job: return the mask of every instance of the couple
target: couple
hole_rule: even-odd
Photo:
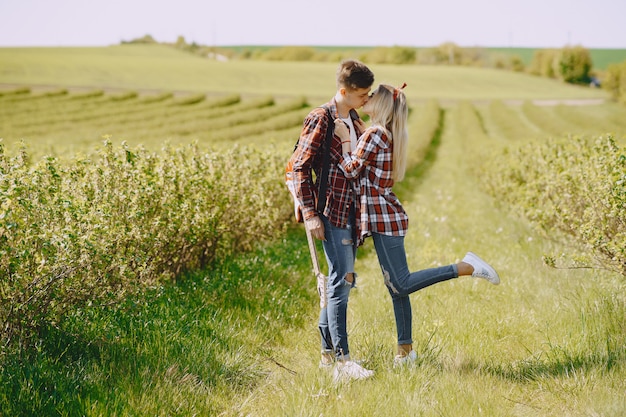
[[[412,314],[409,294],[436,283],[462,276],[481,277],[496,285],[500,279],[493,268],[470,251],[460,263],[411,273],[407,264],[404,241],[408,226],[408,217],[392,189],[394,182],[402,180],[406,165],[408,107],[403,89],[381,84],[370,94],[374,76],[370,69],[360,61],[348,60],[340,64],[336,76],[337,90],[335,96],[326,104],[335,120],[329,121],[323,108],[316,108],[306,117],[297,147],[291,159],[295,180],[296,195],[300,203],[305,225],[314,237],[322,240],[328,266],[327,305],[321,310],[319,320],[322,348],[321,367],[333,367],[335,380],[363,379],[373,375],[373,371],[364,368],[350,357],[347,328],[347,307],[350,290],[355,286],[357,276],[354,270],[356,250],[366,237],[372,236],[386,286],[392,299],[397,331],[397,353],[393,365],[402,365],[416,360],[416,354],[412,348]],[[318,184],[314,184],[313,173],[319,174],[322,162],[323,143],[329,123],[334,123],[334,135],[330,147],[330,166],[325,197],[326,204],[322,214],[316,211]],[[362,107],[364,113],[370,116],[371,124],[367,129],[354,110]]]

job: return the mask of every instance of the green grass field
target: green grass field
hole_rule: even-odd
[[[589,51],[592,61],[594,70],[606,70],[609,65],[614,64],[618,64],[626,60],[626,49],[590,49]],[[529,65],[536,51],[534,48],[503,48],[488,48],[488,51],[509,55],[515,55],[520,57],[525,65]]]
[[[336,65],[327,63],[279,63],[259,61],[218,62],[207,60],[160,45],[122,45],[102,48],[0,48],[0,84],[8,92],[20,86],[30,87],[30,93],[0,96],[0,135],[11,151],[22,139],[35,154],[51,152],[61,154],[99,145],[103,136],[108,135],[114,142],[158,146],[167,141],[174,143],[198,141],[205,144],[292,141],[308,108],[325,102],[335,91],[332,79]],[[508,103],[566,101],[594,104],[607,100],[607,94],[601,90],[573,86],[533,76],[496,70],[458,67],[437,67],[374,65],[377,82],[396,84],[407,82],[406,96],[416,105],[435,99],[443,106],[453,105],[461,99],[481,103],[499,99]],[[233,101],[230,108],[219,110],[224,99]],[[267,119],[266,125],[255,126],[255,117]],[[612,130],[611,123],[604,129],[602,117],[597,130]],[[599,106],[587,106],[592,112]],[[227,112],[229,121],[222,118]]]
[[[372,66],[378,82],[409,83],[406,90],[412,106],[410,125],[412,152],[420,151],[419,164],[398,190],[411,220],[406,243],[410,268],[416,269],[456,262],[470,249],[489,261],[499,272],[503,283],[498,287],[468,277],[436,285],[412,295],[415,348],[419,356],[415,367],[394,370],[395,332],[391,305],[371,241],[360,249],[357,262],[358,288],[351,294],[349,310],[350,352],[377,373],[371,380],[333,386],[330,375],[319,368],[318,304],[303,231],[295,224],[280,241],[262,242],[256,250],[215,263],[205,271],[194,271],[118,308],[77,312],[66,325],[43,334],[33,351],[0,352],[0,416],[56,415],[115,416],[311,416],[332,415],[355,416],[620,416],[626,414],[626,280],[619,274],[598,270],[548,268],[541,260],[546,253],[570,253],[572,242],[548,238],[481,188],[480,165],[487,162],[474,155],[549,137],[612,134],[626,144],[626,108],[610,102],[602,91],[509,72],[468,68]],[[88,152],[99,144],[104,136],[157,150],[166,142],[181,144],[197,141],[207,148],[239,144],[262,147],[272,142],[289,155],[305,113],[334,94],[335,63],[211,62],[163,47],[126,45],[107,48],[0,49],[0,84],[14,93],[0,95],[0,134],[10,153],[17,152],[21,138],[33,154]],[[486,133],[479,139],[470,138],[462,117],[461,106],[469,106]],[[438,130],[425,128],[427,118],[434,113]],[[31,88],[18,95],[18,86]]]
[[[333,76],[337,64],[307,62],[281,63],[258,61],[241,61],[219,62],[204,59],[161,45],[121,45],[101,48],[0,48],[0,84],[16,84],[34,86],[66,87],[194,92],[218,94],[245,94],[281,96],[303,96],[313,99],[325,99],[334,92]],[[406,81],[409,85],[405,93],[412,100],[435,99],[532,99],[605,98],[605,92],[586,88],[574,88],[554,81],[501,71],[470,68],[409,66],[371,65],[378,82],[400,83]]]

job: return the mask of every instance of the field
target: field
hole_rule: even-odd
[[[172,143],[197,141],[213,145],[217,142],[266,143],[268,139],[294,138],[308,108],[324,101],[333,94],[334,87],[324,74],[334,74],[335,65],[324,63],[282,63],[278,71],[275,63],[250,61],[217,62],[206,60],[162,46],[123,45],[106,48],[34,48],[0,49],[0,83],[9,92],[16,86],[28,86],[32,91],[3,97],[1,134],[10,149],[23,138],[34,152],[75,150],[77,146],[99,144],[103,135],[111,136],[114,142],[126,141],[131,144],[157,144],[169,139]],[[399,83],[405,80],[409,83],[406,96],[416,105],[435,99],[443,106],[463,100],[481,103],[497,100],[519,104],[525,101],[537,103],[588,100],[590,104],[605,100],[607,95],[599,90],[564,85],[550,80],[496,70],[450,67],[410,67],[381,65],[372,67],[379,82]],[[254,117],[267,122],[256,127]],[[613,130],[611,123],[604,130]]]
[[[391,305],[371,242],[360,249],[357,262],[358,286],[351,296],[349,322],[351,353],[377,373],[371,380],[336,386],[318,366],[317,303],[304,237],[299,225],[288,224],[280,239],[259,239],[257,246],[242,253],[236,251],[202,269],[189,271],[137,297],[129,297],[119,309],[82,309],[41,335],[32,353],[1,352],[0,415],[186,415],[315,416],[324,415],[397,416],[619,416],[626,413],[626,282],[622,273],[601,269],[547,267],[543,257],[577,254],[587,248],[567,236],[542,229],[522,215],[512,199],[490,193],[486,177],[508,177],[518,166],[509,156],[525,145],[543,146],[553,139],[613,137],[620,146],[626,145],[626,107],[610,102],[602,90],[571,86],[522,74],[468,68],[372,66],[378,82],[406,83],[411,107],[411,173],[397,189],[412,221],[406,243],[410,267],[416,269],[458,261],[470,249],[496,266],[503,281],[499,287],[468,278],[443,283],[412,295],[416,366],[394,370],[395,332]],[[158,156],[166,143],[182,147],[196,142],[204,154],[248,147],[287,159],[306,113],[332,96],[335,63],[211,62],[166,48],[129,45],[101,48],[0,49],[0,132],[7,155],[19,155],[22,145],[35,161],[52,154],[68,165],[76,155],[98,152],[105,136],[116,146],[145,147]],[[281,171],[266,173],[280,181]],[[592,183],[595,171],[582,175]],[[129,192],[120,181],[120,194]]]

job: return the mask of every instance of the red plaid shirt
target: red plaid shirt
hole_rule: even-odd
[[[303,218],[307,220],[317,215],[316,208],[316,202],[323,157],[321,150],[324,142],[329,121],[324,108],[314,108],[305,119],[297,147],[291,158],[295,181],[295,191],[301,205]],[[348,222],[350,204],[356,199],[350,180],[349,182],[339,168],[339,162],[342,150],[341,139],[335,135],[332,140],[331,146],[328,182],[326,193],[327,201],[324,214],[335,227],[345,228]],[[332,117],[331,124],[339,116],[334,98],[323,106],[329,108]],[[361,133],[356,126],[358,137]],[[313,174],[315,174],[315,183]]]
[[[375,232],[388,235],[405,236],[408,229],[408,217],[396,195],[391,191],[394,184],[392,173],[393,144],[382,128],[373,126],[367,129],[358,142],[356,148],[352,154],[344,154],[340,161],[340,166],[346,177],[353,179],[358,178],[358,185],[357,189],[359,201],[361,240]]]

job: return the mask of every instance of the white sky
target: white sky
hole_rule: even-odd
[[[544,47],[560,48],[566,45],[581,45],[588,48],[626,48],[626,0],[364,0],[348,2],[337,0],[101,0],[0,0],[0,47],[13,46],[106,46],[150,34],[159,42],[174,42],[180,34],[188,41],[206,45],[305,45],[376,46],[434,46],[450,41],[462,46]]]

